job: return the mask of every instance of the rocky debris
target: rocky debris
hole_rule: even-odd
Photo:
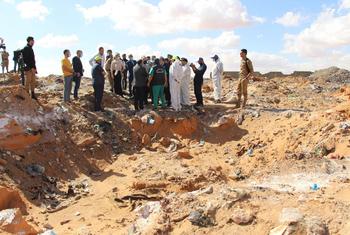
[[[187,150],[181,150],[183,151],[178,151],[177,153],[177,157],[181,159],[192,159],[193,157],[189,151]]]
[[[46,230],[45,232],[38,234],[41,235],[58,235],[53,231],[55,230]]]
[[[299,209],[295,208],[284,208],[282,211],[281,215],[280,216],[280,220],[279,218],[280,223],[287,223],[287,224],[300,222],[301,221],[303,220],[303,216],[300,212]]]
[[[189,214],[188,219],[192,224],[193,225],[201,227],[207,227],[214,226],[215,224],[214,219],[212,218],[203,211],[205,210],[200,209],[198,210],[193,211]]]
[[[21,211],[18,209],[8,209],[0,211],[0,229],[1,229],[7,232],[15,234],[37,234],[37,233],[33,227],[31,226],[23,219]]]
[[[229,223],[233,222],[239,225],[245,225],[249,224],[254,220],[254,216],[252,212],[250,211],[245,210],[240,208],[236,208],[227,223]]]
[[[44,174],[45,172],[45,167],[42,166],[38,164],[32,164],[27,166],[26,170],[28,174],[34,177],[36,176],[40,176]]]
[[[329,68],[315,71],[312,75],[309,76],[310,81],[311,80],[320,80],[331,83],[342,83],[340,84],[349,83],[350,81],[350,73],[348,70],[342,69],[335,67],[331,67]]]
[[[19,208],[22,214],[26,215],[27,213],[27,211],[26,206],[19,193],[18,192],[18,191],[7,188],[1,187],[0,190],[0,211],[2,210],[14,208]]]
[[[142,144],[145,146],[149,146],[151,143],[151,139],[149,135],[148,134],[144,134],[142,138]]]
[[[245,115],[242,111],[241,114],[240,112],[237,118],[236,122],[238,125],[242,125],[244,121],[245,117]]]
[[[317,93],[321,93],[323,90],[324,89],[320,86],[314,84],[310,84],[310,88],[313,89],[311,90]]]
[[[329,232],[327,226],[320,218],[316,217],[309,217],[305,219],[305,220],[307,235],[329,235]]]

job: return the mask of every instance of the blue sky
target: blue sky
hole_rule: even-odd
[[[239,65],[238,53],[240,48],[247,48],[257,70],[265,72],[275,70],[290,72],[294,70],[313,70],[334,65],[350,69],[349,37],[350,21],[350,0],[333,1],[329,0],[308,1],[296,0],[266,0],[262,1],[250,0],[175,0],[130,0],[126,2],[122,0],[86,0],[82,1],[64,0],[59,1],[45,0],[22,1],[18,0],[0,0],[0,16],[1,26],[0,37],[4,38],[9,51],[25,46],[25,37],[32,35],[36,40],[35,50],[40,74],[60,73],[60,61],[63,49],[69,48],[73,52],[81,48],[84,52],[84,64],[88,68],[87,62],[96,52],[98,46],[102,45],[121,53],[133,53],[136,58],[147,54],[165,55],[169,53],[187,57],[193,61],[202,55],[210,66],[210,55],[217,54],[222,58],[226,70],[237,70]]]

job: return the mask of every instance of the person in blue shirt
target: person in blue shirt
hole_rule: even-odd
[[[126,69],[128,74],[129,90],[129,96],[132,97],[133,95],[132,89],[132,85],[134,77],[133,70],[134,66],[138,63],[133,59],[133,55],[130,54],[128,57],[129,59],[126,63]]]

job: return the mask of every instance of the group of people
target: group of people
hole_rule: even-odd
[[[207,68],[203,58],[199,58],[197,62],[198,66],[190,62],[185,58],[169,55],[165,57],[144,56],[138,60],[134,60],[133,56],[129,55],[127,60],[126,54],[121,55],[118,53],[113,54],[112,50],[108,50],[106,55],[103,47],[100,47],[97,54],[88,61],[92,67],[92,84],[94,89],[95,105],[95,111],[103,111],[102,104],[103,95],[105,91],[105,80],[107,79],[111,88],[110,91],[122,97],[127,94],[134,100],[134,104],[135,110],[142,110],[149,102],[149,98],[151,98],[154,110],[158,110],[159,106],[163,108],[170,107],[176,111],[180,111],[184,107],[191,105],[190,96],[191,76],[192,70],[194,74],[193,83],[196,102],[194,106],[199,108],[203,106],[203,100],[202,89],[204,78]],[[78,99],[81,80],[85,72],[81,60],[83,53],[80,49],[76,52],[76,56],[70,61],[71,52],[67,49],[63,51],[64,57],[61,62],[62,70],[64,78],[64,88],[63,101],[69,104],[74,82],[74,89],[73,93],[74,99]],[[19,53],[18,58],[22,61],[24,74],[22,82],[33,99],[37,99],[35,92],[37,70],[33,48],[34,44],[34,37],[27,37],[27,44]],[[247,102],[247,90],[249,81],[252,77],[254,72],[253,66],[251,61],[247,56],[247,49],[242,49],[240,54],[241,58],[240,74],[237,89],[238,100],[237,107],[245,106]],[[214,55],[212,58],[215,64],[210,75],[213,85],[213,94],[215,103],[220,103],[222,100],[222,83],[224,69],[221,61],[218,55]],[[243,94],[243,103],[241,98]]]

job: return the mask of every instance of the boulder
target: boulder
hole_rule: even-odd
[[[0,229],[13,234],[23,234],[32,235],[37,234],[37,231],[24,220],[21,213],[20,209],[8,209],[0,211]]]

